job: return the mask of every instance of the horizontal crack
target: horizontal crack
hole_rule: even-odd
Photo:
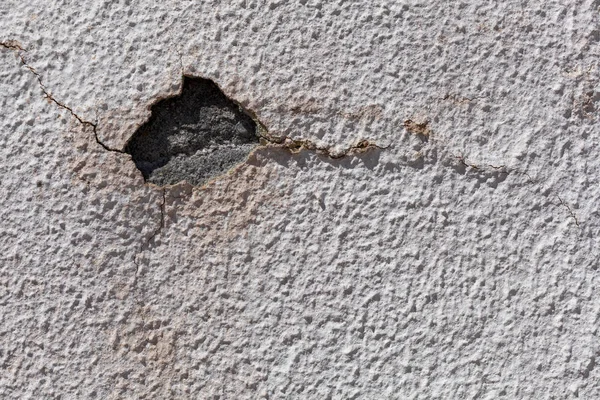
[[[482,171],[486,167],[492,168],[502,174],[507,174],[507,175],[511,172],[518,172],[515,170],[510,170],[504,165],[497,166],[490,164],[485,164],[484,167],[480,166],[469,161],[462,155],[453,155],[458,161],[462,165],[473,169],[478,171]]]
[[[287,137],[276,138],[264,133],[258,136],[268,143],[288,150],[294,154],[298,153],[304,150],[314,151],[325,155],[333,159],[337,159],[352,155],[350,154],[363,153],[373,148],[384,149],[388,148],[392,145],[384,146],[376,144],[364,139],[358,141],[357,143],[338,152],[333,151],[328,147],[319,146],[315,143],[313,141],[301,139],[294,139]]]

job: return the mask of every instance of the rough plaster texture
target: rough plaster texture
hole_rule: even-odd
[[[0,398],[357,399],[600,398],[599,335],[600,304],[598,260],[600,147],[598,123],[600,38],[598,1],[328,1],[4,1],[0,5],[0,186],[4,198],[0,210]],[[310,141],[333,150],[346,149],[364,139],[383,147],[337,159],[307,149],[294,154],[276,145],[255,150],[245,163],[201,187],[180,184],[163,189],[146,183],[129,156],[118,151],[149,117],[151,104],[180,91],[183,74],[210,78],[247,109],[253,110],[272,134]]]

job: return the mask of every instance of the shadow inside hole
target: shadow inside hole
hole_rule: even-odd
[[[196,186],[201,185],[211,178],[220,175],[246,159],[248,155],[259,143],[256,123],[240,106],[226,96],[212,80],[184,76],[182,90],[180,95],[162,100],[151,107],[151,118],[135,132],[123,150],[132,156],[134,163],[142,173],[146,181],[161,186],[170,185],[185,181]]]

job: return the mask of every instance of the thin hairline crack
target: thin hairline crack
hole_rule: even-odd
[[[365,139],[361,139],[355,144],[338,151],[333,150],[329,147],[320,146],[311,140],[301,139],[294,139],[286,136],[276,138],[264,133],[259,133],[259,137],[272,146],[287,149],[293,154],[297,154],[304,150],[313,151],[320,154],[323,154],[332,159],[338,159],[349,156],[354,154],[363,153],[372,149],[387,149],[392,145],[382,146]]]
[[[579,221],[576,215],[569,205],[563,201],[563,199],[558,195],[555,196],[559,199],[559,203],[558,205],[565,207],[570,215],[570,216],[574,221],[577,226],[577,227],[581,228],[580,227]]]
[[[92,129],[96,142],[107,151],[122,153],[124,153],[122,150],[111,148],[101,141],[98,135],[97,128],[97,124],[86,120],[78,115],[73,109],[55,98],[47,89],[43,81],[41,74],[36,71],[36,69],[27,62],[23,54],[26,50],[17,43],[13,41],[6,42],[0,42],[0,46],[10,50],[15,51],[23,66],[32,73],[35,77],[45,98],[49,100],[59,107],[65,110],[81,124]]]

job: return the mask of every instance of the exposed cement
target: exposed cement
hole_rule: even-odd
[[[259,141],[256,123],[239,106],[225,96],[215,83],[207,79],[184,77],[182,92],[180,95],[160,101],[152,107],[152,113],[150,119],[136,131],[125,148],[125,152],[131,154],[136,165],[147,181],[161,186],[175,184],[184,180],[193,185],[200,185],[206,182],[209,178],[217,176],[244,160]]]

